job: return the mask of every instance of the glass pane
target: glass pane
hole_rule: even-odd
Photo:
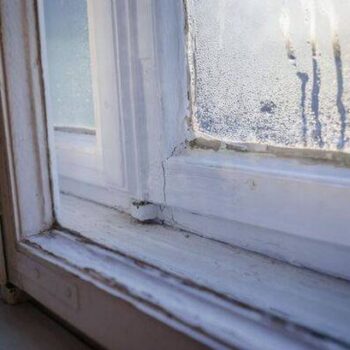
[[[94,127],[94,114],[90,62],[89,35],[88,29],[87,6],[87,0],[44,0],[44,18],[46,39],[48,75],[52,118],[56,126],[75,127]]]
[[[283,147],[350,151],[349,109],[350,105],[350,32],[349,20],[350,10],[350,1],[344,0],[297,1],[293,0],[188,0],[189,25],[191,37],[189,41],[194,110],[194,126],[196,131],[227,142],[252,143],[266,144]]]

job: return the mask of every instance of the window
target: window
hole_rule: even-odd
[[[92,83],[91,72],[91,64],[88,23],[87,5],[87,1],[43,1],[44,10],[46,43],[48,66],[50,93],[50,97],[53,123],[56,128],[80,128],[95,129]]]
[[[41,44],[46,86],[46,98],[51,126],[54,130],[60,191],[78,195],[100,197],[110,205],[123,207],[123,199],[119,202],[116,198],[123,197],[124,183],[123,175],[121,171],[122,151],[118,113],[118,85],[115,61],[115,46],[111,13],[115,5],[108,1],[97,2],[84,0],[68,1],[40,1]],[[114,194],[105,195],[107,190]]]
[[[349,92],[343,77],[348,68],[347,55],[350,32],[346,25],[346,16],[349,11],[349,3],[338,1],[321,2],[315,3],[308,1],[295,3],[279,1],[261,2],[255,1],[238,3],[223,0],[218,2],[188,1],[190,32],[189,44],[192,54],[190,58],[194,106],[194,127],[197,132],[228,143],[255,144],[256,149],[263,149],[263,145],[275,147],[344,152],[349,154],[349,135],[346,104]]]
[[[173,116],[178,122],[176,127],[165,126],[166,130],[174,130],[172,149],[164,156],[165,196],[166,203],[171,212],[169,222],[218,240],[250,249],[341,276],[347,276],[344,260],[349,244],[347,217],[349,175],[347,97],[349,93],[343,78],[349,64],[345,60],[349,33],[344,15],[350,11],[346,2],[300,3],[274,1],[267,3],[221,1],[217,3],[187,0],[188,27],[187,44],[188,49],[190,102],[188,109],[177,109]],[[314,252],[330,259],[312,257],[304,251]],[[182,130],[182,137],[174,135],[177,130]],[[335,264],[335,255],[340,259]]]
[[[167,347],[258,348],[263,344],[268,348],[346,348],[350,341],[348,330],[350,312],[348,208],[350,183],[347,113],[349,92],[346,80],[349,33],[344,19],[350,10],[345,2],[332,1],[318,2],[240,1],[38,0],[16,1],[2,0],[1,5],[1,115],[0,184],[8,280],[106,348],[145,348]],[[305,28],[315,28],[316,54]],[[336,24],[337,35],[328,37],[330,23]]]
[[[127,29],[123,20],[117,25],[114,15],[122,5],[112,2],[95,3],[82,1],[74,3],[61,1],[46,3],[42,17],[46,57],[48,99],[55,132],[60,192],[77,196],[120,209],[143,221],[153,220],[194,231],[209,238],[246,248],[343,277],[349,276],[344,261],[350,242],[347,225],[347,194],[350,175],[347,109],[348,90],[343,76],[348,68],[342,57],[346,57],[348,48],[345,44],[350,33],[344,24],[349,5],[342,3],[284,3],[276,0],[268,4],[249,2],[239,5],[225,1],[219,3],[186,1],[187,18],[166,18],[177,23],[178,32],[158,33],[156,27],[152,33],[142,33],[136,25]],[[62,91],[69,96],[63,104],[72,113],[83,113],[85,117],[80,116],[81,127],[71,126],[68,119],[58,127],[57,114],[68,114],[56,103],[60,95],[55,89],[54,70],[61,59],[67,63],[60,66]],[[65,48],[50,54],[64,31],[70,33],[76,52]],[[57,5],[79,21],[55,22],[49,19],[51,9],[58,14]],[[301,245],[322,255],[339,256],[337,262],[308,255],[296,248]],[[71,70],[85,78],[73,92],[69,75]],[[81,126],[90,121],[94,119],[95,130]],[[74,109],[74,104],[90,109],[82,112]],[[181,28],[181,20],[187,24],[187,34]],[[173,43],[166,42],[169,36],[176,38]],[[75,59],[65,58],[68,53]]]

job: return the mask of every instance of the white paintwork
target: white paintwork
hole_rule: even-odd
[[[183,284],[179,284],[176,278],[164,275],[155,268],[144,266],[138,262],[133,262],[126,258],[108,252],[93,245],[83,245],[66,235],[53,232],[47,235],[41,235],[29,240],[45,252],[52,255],[51,260],[62,258],[70,262],[66,267],[82,277],[82,271],[93,271],[99,275],[99,287],[103,289],[110,286],[113,292],[128,300],[138,297],[137,307],[147,312],[152,312],[155,317],[163,317],[163,322],[173,322],[179,326],[190,322],[198,337],[211,337],[217,341],[216,345],[210,344],[215,348],[230,347],[235,346],[246,348],[275,349],[283,348],[290,349],[305,349],[314,347],[328,349],[342,347],[328,339],[324,341],[311,336],[306,332],[297,328],[290,330],[282,326],[272,326],[271,321],[262,313],[246,309],[237,304],[221,300],[214,295]],[[35,264],[27,260],[27,265],[35,269]],[[153,311],[149,310],[151,305],[159,307]],[[33,289],[36,285],[35,280],[31,280]],[[84,303],[82,297],[78,302]],[[65,302],[60,306],[64,309]],[[169,315],[172,319],[166,320]],[[21,276],[17,276],[20,282]]]
[[[42,101],[43,91],[41,76],[37,21],[35,1],[12,1],[3,0],[1,4],[2,54],[5,70],[1,76],[1,164],[5,164],[0,170],[1,203],[3,207],[3,219],[7,255],[9,266],[9,281],[17,285],[82,331],[107,348],[138,348],[141,343],[144,349],[153,349],[157,346],[169,348],[206,348],[197,341],[216,344],[209,336],[196,335],[192,328],[184,324],[177,324],[166,315],[156,318],[148,316],[158,312],[153,307],[149,307],[147,316],[143,308],[137,308],[137,299],[120,299],[120,293],[113,293],[114,288],[105,284],[103,289],[97,277],[91,271],[86,275],[77,273],[62,259],[54,260],[37,249],[21,249],[21,239],[25,239],[30,234],[37,234],[50,227],[54,219],[48,167],[46,131],[42,128],[46,123],[42,105],[36,106]],[[77,293],[73,293],[78,299],[72,304],[63,302],[65,286],[76,285]],[[47,281],[50,286],[34,282],[41,276],[49,277]],[[33,272],[27,268],[36,264]]]
[[[275,315],[322,333],[350,343],[349,331],[350,317],[350,282],[348,282],[309,271],[234,247],[211,241],[184,231],[158,225],[141,225],[130,222],[128,215],[118,213],[113,210],[65,195],[62,199],[63,219],[62,224],[105,246],[130,256],[137,257],[154,266],[158,266],[170,273],[227,296],[232,300],[241,301],[258,309]],[[238,226],[238,233],[242,232]]]
[[[261,227],[260,234],[251,234],[256,228],[249,226],[244,229],[251,238],[247,239],[250,249],[267,253],[260,244],[269,244],[270,235],[268,230],[281,235],[280,244],[273,249],[269,249],[270,255],[290,260],[290,254],[284,257],[284,252],[291,249],[288,239],[283,243],[284,231],[287,238],[291,236],[309,239],[307,252],[315,258],[311,262],[304,250],[299,249],[292,252],[294,263],[311,267],[350,279],[349,269],[347,269],[350,241],[348,222],[348,206],[350,195],[350,170],[320,163],[302,162],[274,157],[243,154],[220,154],[210,151],[197,151],[186,155],[172,158],[168,161],[166,171],[166,203],[172,207],[184,209],[189,212],[206,216],[212,221],[210,234],[204,223],[201,227],[207,236],[235,244],[241,244],[233,234],[230,238],[230,219],[234,228],[235,222]],[[330,243],[326,260],[321,254],[317,254],[319,243]],[[194,223],[187,226],[187,230],[195,226],[198,233],[199,224]],[[220,232],[226,231],[224,238]],[[337,248],[342,254],[337,256]]]
[[[349,279],[349,272],[350,256],[348,248],[334,244],[309,239],[279,231],[273,230],[215,217],[205,216],[179,209],[172,209],[171,212],[164,210],[163,213],[165,222],[172,223],[177,227],[217,241],[227,243],[236,247],[239,247],[284,261],[297,266],[306,267],[315,271],[319,271],[334,276]]]
[[[50,98],[50,93],[49,84],[47,83],[48,77],[48,68],[46,64],[41,64],[42,76],[44,86],[42,86],[44,99],[44,103],[46,115],[45,122],[46,122],[47,136],[49,148],[49,153],[50,155],[49,160],[51,183],[51,188],[53,195],[53,199],[54,215],[56,216],[59,210],[59,202],[60,202],[58,181],[59,175],[57,169],[57,164],[56,153],[52,150],[54,150],[55,141],[54,128],[54,122],[52,118],[46,117],[50,115],[52,106]],[[37,4],[38,4],[39,33],[40,39],[40,54],[42,63],[47,61],[47,54],[45,32],[45,23],[43,9],[44,9],[42,1],[45,0],[38,0]]]
[[[7,166],[0,169],[1,200],[4,205],[4,223],[7,254],[9,261],[9,280],[20,287],[62,317],[107,348],[136,348],[142,344],[143,348],[187,348],[202,347],[199,343],[216,348],[236,346],[277,349],[314,347],[335,349],[341,347],[328,338],[319,338],[300,328],[292,329],[280,318],[277,325],[271,315],[278,312],[271,310],[266,314],[217,295],[204,275],[193,275],[196,260],[182,260],[190,263],[181,271],[165,261],[161,251],[153,251],[153,256],[162,266],[150,267],[135,257],[124,257],[61,232],[57,236],[41,232],[50,227],[54,219],[48,167],[45,121],[42,105],[43,88],[41,79],[37,21],[35,10],[35,1],[3,0],[1,4],[2,41],[5,71],[1,78],[2,93],[7,93],[2,105],[1,128],[2,145],[1,152]],[[167,152],[156,151],[167,138],[163,130],[170,130],[169,124],[163,129],[155,128],[166,108],[176,108],[169,116],[182,115],[184,101],[176,98],[184,95],[182,69],[176,70],[176,60],[183,55],[176,55],[160,75],[155,60],[157,50],[166,52],[166,42],[170,42],[181,50],[182,36],[174,40],[163,39],[164,46],[157,48],[147,45],[162,32],[159,28],[167,28],[166,33],[176,32],[183,22],[182,2],[130,1],[115,1],[118,44],[116,49],[121,55],[120,72],[128,71],[133,80],[123,77],[123,114],[127,120],[123,120],[124,135],[130,144],[125,152],[127,188],[136,200],[152,198],[159,202],[165,199],[163,175],[166,170],[165,160],[178,153],[171,143],[181,141],[176,137],[166,146]],[[347,339],[344,325],[337,327],[326,322],[325,310],[330,310],[347,322],[347,309],[340,301],[347,296],[347,282],[330,279],[336,284],[335,301],[331,299],[332,291],[326,286],[318,287],[325,277],[305,279],[294,276],[293,267],[287,266],[287,270],[279,271],[283,282],[312,283],[313,288],[306,288],[308,299],[303,305],[316,307],[312,290],[319,287],[321,296],[327,299],[323,312],[306,317],[307,313],[293,314],[283,318],[329,332],[342,339]],[[167,80],[168,67],[174,77],[179,73],[175,97],[163,103],[160,93],[165,85],[157,80],[160,76]],[[265,292],[259,300],[248,287],[238,296],[239,288],[231,295],[241,299],[252,296],[264,310],[264,302],[272,302]],[[138,234],[133,246],[138,247],[148,235],[147,226],[138,226],[134,223],[130,227],[130,234],[137,227],[142,227],[142,240]],[[253,262],[240,265],[238,260],[234,260],[248,275],[239,277],[242,284],[254,269]],[[195,258],[205,260],[208,241]],[[283,290],[279,293],[281,286],[274,284],[278,297],[275,302],[282,303]],[[273,282],[275,270],[266,270],[264,276]],[[123,241],[126,249],[133,249],[130,238]],[[220,278],[215,281],[220,284],[222,280],[211,265],[212,276]],[[134,35],[123,36],[136,30],[141,39],[137,42]],[[142,76],[147,94],[143,95],[142,84],[136,84]],[[199,290],[198,281],[202,282],[209,291]],[[160,17],[159,26],[155,26],[157,14],[170,15]],[[233,279],[240,274],[228,263],[227,268],[233,268]],[[259,286],[253,276],[250,280],[254,289]],[[166,245],[171,249],[173,244],[170,238]],[[293,293],[295,305],[300,296]],[[148,122],[149,115],[154,115],[153,122]],[[73,292],[65,294],[67,288],[73,288]],[[179,132],[184,122],[183,118],[178,129],[173,125]],[[190,280],[183,282],[185,276],[189,276]],[[167,91],[173,90],[168,82]],[[28,234],[35,235],[32,241]]]
[[[79,179],[84,183],[94,186],[103,186],[108,189],[125,190],[125,181],[122,138],[120,132],[120,107],[119,102],[120,96],[118,92],[119,86],[116,63],[117,57],[114,38],[114,32],[115,28],[113,11],[114,5],[110,0],[97,1],[88,1],[89,36],[90,42],[92,79],[94,96],[94,102],[96,129],[96,136],[90,143],[89,148],[81,135],[62,131],[55,133],[55,144],[50,144],[52,154],[57,153],[58,161],[58,166],[54,168],[60,176],[75,180]],[[47,108],[50,115],[51,105],[48,91],[49,87],[47,70],[46,43],[44,32],[44,25],[43,4],[39,2],[41,37],[41,50],[44,72]],[[53,125],[50,119],[50,132],[53,132]],[[86,139],[93,139],[92,135],[84,135]],[[66,190],[60,182],[60,190]]]
[[[101,157],[98,151],[96,135],[74,133],[58,131],[54,132],[57,162],[59,171],[59,187],[61,192],[65,190],[60,181],[62,177],[66,177],[86,183],[94,184],[100,186],[106,186],[107,184],[105,180],[103,164],[102,165]]]
[[[193,222],[186,228],[198,227],[190,213],[200,214],[212,223],[210,234],[202,224],[202,228],[208,237],[222,239],[223,224],[219,220],[231,221],[231,226],[241,223],[248,224],[245,229],[252,238],[247,238],[244,245],[254,250],[329,273],[348,278],[346,248],[350,242],[347,214],[350,173],[348,169],[330,165],[321,161],[313,165],[312,161],[285,159],[275,156],[247,154],[236,152],[187,151],[184,144],[188,126],[185,121],[191,114],[187,98],[187,77],[185,53],[185,22],[183,5],[178,2],[145,2],[138,2],[134,9],[134,18],[140,18],[134,37],[138,38],[134,53],[140,62],[142,69],[129,77],[129,81],[138,82],[143,88],[135,102],[135,108],[143,110],[142,119],[137,114],[134,123],[141,136],[136,138],[136,151],[129,150],[130,154],[127,158],[133,160],[136,154],[143,159],[135,168],[137,173],[143,199],[168,207],[165,211],[170,213],[181,209]],[[308,239],[309,255],[299,249],[291,250],[301,243],[289,246],[285,243],[291,235]],[[279,231],[281,245],[274,248],[264,249],[272,233],[277,237]],[[243,241],[231,236],[226,228],[225,240],[239,245]],[[261,227],[259,235],[254,234],[250,229],[251,225]],[[328,250],[324,244],[320,250],[320,242],[331,243]],[[338,246],[342,253],[337,256],[334,244]],[[322,254],[328,251],[328,259],[322,259]],[[135,61],[130,62],[131,69],[135,68]],[[172,220],[167,220],[171,224],[177,224]]]
[[[100,99],[110,101],[104,114],[97,107],[98,124],[119,134],[111,133],[101,149],[108,152],[99,170],[96,159],[86,158],[87,166],[81,152],[74,152],[75,148],[83,147],[77,140],[69,143],[71,150],[66,152],[59,146],[61,185],[63,191],[126,210],[131,213],[130,203],[133,199],[149,201],[167,207],[166,212],[182,210],[189,220],[191,212],[201,215],[211,222],[211,232],[203,225],[203,235],[217,239],[223,239],[223,235],[217,232],[225,231],[224,241],[243,245],[257,251],[302,265],[347,278],[345,249],[340,246],[349,246],[350,238],[347,220],[349,181],[349,170],[325,164],[305,165],[303,160],[297,160],[232,152],[214,153],[208,150],[201,152],[184,150],[184,141],[190,132],[186,123],[192,110],[188,108],[185,39],[185,21],[183,4],[179,2],[155,2],[150,0],[141,2],[112,2],[90,3],[90,21],[93,28],[91,38],[94,67],[94,76],[97,106],[105,108]],[[247,224],[245,230],[250,237],[242,241],[229,233],[230,228],[223,228],[222,219],[234,226],[237,222]],[[291,248],[301,244],[286,244],[288,235],[310,239],[308,246],[311,254],[305,254],[303,250]],[[117,173],[119,178],[115,187],[106,179],[106,163],[111,165],[108,178]],[[271,236],[270,229],[281,243],[279,246],[264,248]],[[259,237],[251,232],[251,226],[261,227]],[[319,242],[331,242],[328,250],[319,248]],[[99,145],[105,137],[101,127],[97,137]],[[186,226],[190,230],[199,228],[193,217],[193,223]],[[334,255],[335,243],[344,254]],[[328,251],[329,260],[322,259],[322,252]],[[118,140],[118,144],[111,144],[110,139]],[[169,224],[182,224],[168,219]],[[119,82],[116,87],[112,80]],[[77,147],[71,145],[77,141]]]
[[[106,176],[104,165],[102,163],[102,159],[98,151],[96,136],[92,134],[82,134],[67,132],[63,132],[56,130],[54,135],[55,137],[55,151],[57,159],[59,174],[58,185],[62,193],[67,193],[94,201],[112,207],[120,209],[124,211],[130,211],[130,208],[132,200],[126,189],[120,189],[109,182]],[[60,212],[58,209],[58,222],[60,218]]]
[[[157,219],[159,215],[158,213],[159,209],[159,207],[150,203],[138,202],[136,201],[132,203],[130,213],[132,217],[139,221],[144,222],[151,220]]]
[[[31,295],[72,325],[91,338],[98,344],[107,349],[137,349],[141,347],[145,349],[153,349],[157,347],[173,349],[202,349],[207,348],[185,334],[186,326],[177,323],[165,316],[152,306],[144,305],[136,298],[131,297],[128,291],[119,288],[118,282],[107,283],[103,277],[99,278],[92,270],[84,272],[61,259],[51,256],[39,249],[33,249],[23,244],[21,250],[24,254],[18,255],[18,263],[22,266],[27,266],[39,272],[39,279],[31,276],[21,274],[12,269],[12,280]],[[78,310],[61,298],[57,298],[56,293],[42,287],[47,278],[54,278],[57,284],[74,286],[78,291]],[[74,254],[79,261],[81,252],[87,258],[97,261],[101,256],[86,255],[82,250],[76,250]],[[205,337],[198,333],[197,340],[205,341]],[[67,249],[68,245],[62,245],[63,241],[61,239],[59,244],[63,249]],[[116,261],[111,259],[111,270]],[[213,344],[209,337],[206,343]],[[136,273],[133,277],[137,279],[140,275]],[[192,331],[187,328],[188,335]],[[73,260],[67,256],[68,260]],[[192,336],[197,336],[192,332]]]
[[[23,236],[30,235],[50,227],[53,221],[50,177],[49,167],[47,135],[41,76],[41,70],[36,42],[27,38],[35,38],[37,33],[35,23],[28,18],[33,18],[35,9],[32,2],[22,3],[18,1],[11,2],[1,1],[2,28],[2,60],[5,70],[1,77],[1,86],[3,98],[2,115],[2,133],[3,141],[2,145],[8,156],[6,167],[4,171],[8,172],[7,176],[11,184],[11,195],[9,199],[17,206],[20,230],[16,232]],[[22,11],[28,14],[24,19],[15,21],[10,19]]]
[[[121,189],[125,187],[126,182],[123,165],[124,164],[123,145],[121,134],[121,120],[120,116],[121,110],[120,103],[120,86],[119,75],[116,64],[117,56],[115,40],[115,32],[114,5],[113,1],[107,0],[96,1],[90,0],[88,3],[88,11],[92,75],[94,93],[95,115],[97,126],[97,133],[100,150],[102,157],[104,179],[108,185]]]

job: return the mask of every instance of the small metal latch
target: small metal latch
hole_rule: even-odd
[[[142,222],[153,220],[157,218],[158,214],[158,205],[156,205],[152,203],[144,201],[136,201],[136,200],[132,202],[131,209],[131,215],[136,219]]]

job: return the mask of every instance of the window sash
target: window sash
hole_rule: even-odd
[[[189,149],[186,145],[189,114],[187,88],[185,14],[182,2],[113,2],[114,10],[110,11],[111,2],[106,0],[96,12],[95,24],[107,13],[112,14],[107,22],[109,32],[114,25],[116,46],[111,54],[117,54],[116,65],[119,90],[113,90],[119,97],[121,137],[117,140],[123,145],[116,150],[121,152],[123,185],[113,191],[99,188],[97,199],[124,210],[129,210],[134,200],[148,201],[160,205],[160,218],[173,225],[183,225],[188,218],[193,217],[186,224],[188,229],[197,230],[195,213],[215,222],[210,229],[202,227],[206,236],[234,244],[242,245],[256,251],[343,277],[349,278],[348,272],[344,271],[345,253],[336,259],[322,259],[317,252],[338,249],[347,253],[350,244],[346,232],[349,174],[348,169],[340,170],[329,165],[321,164],[313,166],[318,176],[310,175],[310,165],[301,165],[302,161],[277,159],[270,167],[266,156],[246,154],[221,155],[212,151],[204,152]],[[23,75],[29,76],[28,81],[38,84],[31,88],[34,95],[33,106],[9,102],[17,108],[16,117],[6,122],[12,125],[6,129],[13,133],[11,142],[8,146],[18,157],[14,169],[16,179],[21,173],[17,186],[19,197],[21,234],[28,235],[43,231],[49,227],[55,219],[52,202],[56,190],[52,160],[46,154],[47,142],[52,143],[52,135],[46,135],[46,121],[44,100],[38,87],[41,83],[40,70],[33,72],[19,62]],[[319,256],[312,260],[282,237],[291,237],[307,239],[312,256]],[[23,136],[25,132],[23,125],[43,136],[39,143],[35,137]],[[90,199],[94,199],[96,183],[86,188],[80,186],[79,191],[88,193]],[[281,237],[280,245],[274,247],[269,243],[270,231]],[[61,180],[69,190],[74,191],[76,180],[65,177]],[[38,161],[42,169],[23,173],[24,167],[28,168],[29,159],[34,170]],[[246,237],[243,241],[237,232],[237,225],[243,225]],[[17,74],[13,74],[7,84],[21,84]],[[23,137],[26,141],[28,154],[20,153]],[[35,63],[35,47],[32,43],[30,57]],[[329,198],[337,198],[339,207],[333,206]],[[174,221],[174,214],[180,211],[184,214]],[[132,12],[137,21],[127,21]],[[38,184],[28,190],[27,183]],[[254,166],[249,165],[249,159],[254,157]],[[334,232],[329,232],[336,217]],[[291,196],[292,201],[286,200],[285,193]],[[18,46],[18,51],[23,50],[22,41]],[[34,108],[36,116],[27,113]],[[294,220],[298,213],[302,215],[299,220]],[[222,221],[228,223],[223,231]],[[236,194],[241,198],[233,202]],[[17,30],[12,27],[8,31]]]
[[[181,348],[205,347],[258,347],[263,338],[267,346],[285,348],[311,344],[317,348],[339,345],[333,339],[315,336],[307,330],[291,327],[291,323],[276,322],[276,318],[269,317],[269,310],[256,310],[235,301],[231,302],[207,288],[194,288],[188,279],[179,282],[179,278],[155,266],[145,265],[141,259],[111,250],[82,238],[78,232],[63,231],[57,224],[54,203],[55,191],[51,160],[47,151],[53,139],[46,129],[44,90],[41,71],[36,10],[37,4],[35,0],[19,1],[5,0],[0,2],[2,31],[1,69],[6,68],[1,77],[2,112],[0,116],[1,124],[1,160],[7,164],[0,168],[1,203],[6,203],[3,209],[9,280],[106,348],[123,347],[136,347],[142,338],[143,347],[156,348],[161,338],[169,346],[181,344]],[[126,134],[130,143],[129,154],[137,153],[139,158],[127,158],[128,188],[136,190],[132,194],[141,198],[160,195],[158,203],[162,203],[165,187],[162,178],[172,160],[180,157],[177,153],[182,147],[173,148],[181,143],[183,124],[175,129],[179,137],[166,138],[163,130],[169,130],[168,125],[158,123],[167,108],[167,123],[174,123],[174,116],[186,116],[180,108],[173,108],[178,97],[186,94],[181,87],[184,81],[178,82],[176,91],[181,95],[169,95],[160,101],[158,92],[160,86],[170,92],[174,86],[164,77],[177,76],[176,61],[163,63],[169,66],[153,65],[155,48],[143,47],[148,41],[141,41],[128,52],[138,52],[134,74],[141,74],[153,88],[146,91],[153,97],[148,99],[135,99],[137,105],[132,107],[137,111],[147,111],[147,116],[143,113],[131,115]],[[160,33],[155,24],[159,18],[164,28],[163,45],[169,36],[183,27],[181,21],[171,21],[163,15],[168,12],[183,15],[182,2],[118,0],[118,24],[134,30],[136,26],[144,39],[156,38]],[[344,281],[336,280],[336,297],[344,298]],[[315,284],[319,282],[333,287],[333,278],[317,276]],[[127,226],[142,228],[145,237],[149,226],[138,225],[126,218]],[[175,54],[183,40],[182,36],[173,41]],[[140,138],[146,130],[155,132],[154,137]],[[176,231],[185,245],[188,238],[185,233]],[[145,117],[155,123],[144,128]],[[134,97],[128,89],[124,98]],[[158,226],[163,236],[166,228]],[[295,268],[287,267],[280,274]],[[302,270],[302,275],[309,275],[309,271]],[[146,146],[134,140],[146,141]],[[268,266],[275,264],[267,258]],[[141,182],[143,171],[146,180]],[[269,267],[265,273],[272,275]],[[148,100],[145,109],[140,108]],[[206,244],[211,244],[211,240],[204,240]],[[152,128],[161,124],[163,128]],[[153,162],[156,158],[162,162]],[[240,254],[234,254],[237,260]],[[324,310],[329,310],[327,303]],[[150,174],[154,175],[152,183]]]
[[[116,67],[116,78],[118,82],[118,114],[111,114],[111,118],[117,119],[120,130],[119,145],[111,146],[108,139],[103,147],[112,151],[109,163],[113,152],[119,152],[122,163],[122,176],[125,180],[125,186],[109,193],[102,189],[96,197],[105,204],[116,206],[131,213],[134,200],[150,202],[159,206],[158,216],[169,224],[183,226],[190,230],[201,231],[207,237],[235,245],[247,247],[255,251],[345,278],[350,278],[350,274],[345,267],[349,261],[350,238],[347,234],[347,210],[350,187],[350,171],[346,168],[340,169],[330,164],[268,155],[231,151],[227,153],[192,149],[186,140],[193,137],[191,127],[191,107],[188,92],[190,84],[187,68],[185,10],[182,3],[157,2],[149,1],[132,3],[127,7],[125,3],[114,1],[113,11],[96,9],[96,19],[89,13],[96,25],[111,11],[113,15],[109,27],[100,29],[109,32],[109,40],[114,40],[111,31],[115,32],[115,57],[110,56]],[[65,177],[64,183],[67,189],[94,199],[96,187],[86,189]],[[138,19],[132,23],[123,21],[121,14],[129,15],[133,10]],[[211,225],[196,225],[196,215],[200,215],[205,222],[211,221]],[[100,40],[105,45],[94,52],[102,53],[108,41]],[[299,248],[302,241],[309,254]],[[94,35],[102,37],[102,31]],[[324,259],[325,254],[333,259]],[[244,238],[239,234],[245,231]],[[100,66],[97,58],[96,68]]]
[[[350,275],[346,268],[349,261],[350,241],[348,225],[348,212],[350,188],[350,172],[348,168],[341,168],[321,160],[315,161],[293,158],[284,158],[267,154],[257,154],[234,151],[220,152],[192,148],[187,140],[193,138],[191,127],[191,118],[190,83],[187,69],[186,44],[186,26],[185,9],[162,3],[158,5],[156,12],[159,16],[156,25],[154,42],[155,48],[155,62],[158,72],[154,79],[158,80],[158,90],[154,88],[154,95],[161,90],[162,98],[158,114],[146,114],[147,122],[154,130],[147,135],[148,155],[148,200],[166,207],[161,211],[162,219],[169,224],[187,228],[214,239],[245,247],[281,259],[349,279]],[[308,254],[299,247],[302,241]],[[269,243],[270,237],[276,237],[273,241],[278,244]],[[199,216],[203,220],[203,225],[198,225]],[[211,221],[210,227],[204,224]],[[240,234],[243,230],[245,238]]]
[[[60,189],[66,191],[65,185],[66,181],[62,181],[62,178],[74,180],[78,180],[87,185],[101,187],[100,192],[105,188],[125,190],[125,179],[123,147],[121,136],[118,84],[117,63],[116,50],[114,16],[115,4],[108,0],[88,1],[89,44],[91,55],[92,82],[94,102],[94,110],[96,129],[96,136],[89,135],[83,136],[76,135],[70,130],[55,131],[53,138],[56,139],[55,147],[51,147],[52,154],[57,150],[59,162],[58,168],[60,180]],[[48,72],[47,74],[46,42],[44,26],[45,21],[43,7],[43,0],[39,0],[39,8],[41,49],[43,65],[47,106],[49,117],[51,108],[50,101]],[[54,127],[49,124],[50,129]],[[70,151],[66,152],[69,146]]]

